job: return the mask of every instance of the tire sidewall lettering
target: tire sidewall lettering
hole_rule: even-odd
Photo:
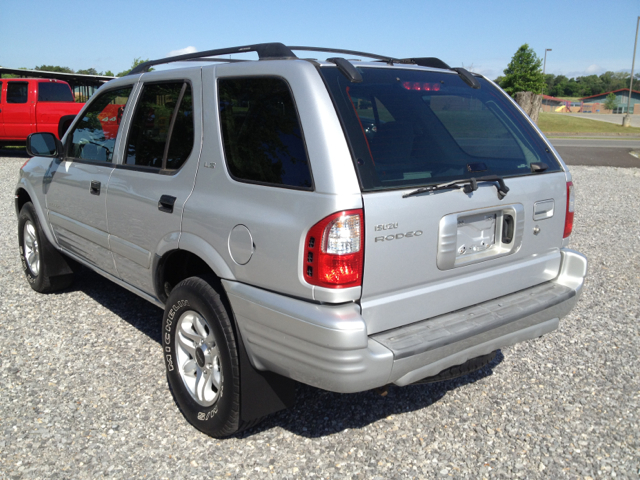
[[[202,429],[216,428],[215,425],[220,423],[222,412],[226,411],[229,407],[225,398],[225,375],[222,371],[222,384],[216,402],[209,407],[204,407],[196,402],[185,389],[180,371],[180,365],[177,359],[177,349],[175,344],[177,336],[178,321],[185,312],[191,310],[197,312],[207,319],[208,308],[197,299],[186,298],[176,291],[175,293],[183,297],[178,300],[170,300],[169,307],[165,309],[162,340],[163,354],[168,378],[174,392],[174,396],[181,410],[192,424],[203,423]],[[216,326],[210,325],[215,330],[219,330]],[[218,331],[218,335],[223,333]]]

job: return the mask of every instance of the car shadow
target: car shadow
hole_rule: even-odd
[[[11,158],[23,158],[27,159],[29,156],[26,151],[25,147],[20,147],[18,148],[0,148],[0,157]]]
[[[394,415],[406,413],[427,408],[443,399],[449,391],[463,387],[493,374],[493,369],[505,359],[502,353],[499,349],[494,359],[484,367],[472,373],[450,380],[428,384],[401,387],[390,385],[385,396],[374,390],[351,394],[343,394],[326,391],[302,384],[297,384],[295,405],[290,409],[275,413],[256,426],[239,434],[236,438],[245,438],[276,427],[280,427],[302,437],[315,438],[327,436],[349,429],[359,429]]]
[[[465,386],[492,375],[494,368],[505,359],[502,353],[499,349],[496,356],[489,364],[474,372],[457,378],[437,383],[399,387],[390,385],[385,396],[374,390],[351,394],[334,393],[298,383],[296,385],[296,402],[292,408],[272,414],[259,424],[235,436],[235,438],[245,438],[278,427],[300,436],[311,438],[323,437],[349,429],[358,429],[391,416],[427,408],[444,398],[448,392]],[[162,310],[87,268],[79,268],[76,273],[74,284],[64,291],[81,291],[137,329],[161,345]]]
[[[120,286],[88,268],[78,266],[74,266],[74,283],[63,292],[81,291],[125,321],[161,345],[161,334],[163,311],[159,308],[135,294]]]

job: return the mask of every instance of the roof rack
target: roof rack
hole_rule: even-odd
[[[451,69],[451,67],[447,64],[441,60],[435,57],[420,57],[418,58],[409,58],[401,59],[399,63],[415,64],[420,66],[436,68],[443,69]]]
[[[250,52],[254,52],[258,53],[259,59],[286,58],[297,58],[290,49],[281,43],[263,43],[258,44],[197,52],[154,60],[145,62],[132,69],[129,75],[147,72],[152,66],[187,60],[202,59],[206,57]]]
[[[273,42],[197,52],[154,60],[145,62],[132,69],[129,75],[147,72],[151,66],[182,61],[214,61],[235,62],[243,60],[233,59],[210,58],[225,55],[252,52],[256,52],[260,60],[271,59],[294,59],[298,58],[292,50],[334,53],[361,56],[385,62],[391,65],[395,63],[406,64],[413,64],[421,66],[451,70],[456,71],[463,80],[473,88],[480,88],[480,84],[471,73],[462,68],[452,68],[440,59],[433,57],[405,58],[401,59],[364,52],[349,50],[319,47],[299,46],[287,46],[281,43]],[[362,78],[360,74],[346,59],[333,57],[327,60],[337,65],[340,70],[353,82],[361,82]]]

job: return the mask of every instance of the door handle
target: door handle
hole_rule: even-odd
[[[173,213],[173,210],[176,199],[176,197],[168,195],[162,195],[158,203],[158,210],[168,213]]]
[[[90,186],[90,193],[94,195],[100,195],[101,183],[102,182],[96,181],[91,181]]]

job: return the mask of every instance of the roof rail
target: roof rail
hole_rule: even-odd
[[[290,48],[281,43],[263,43],[258,44],[197,52],[154,60],[145,62],[132,69],[129,75],[147,72],[152,66],[181,61],[198,59],[200,58],[231,54],[251,52],[258,52],[259,59],[282,58],[297,58]]]
[[[364,52],[340,49],[326,48],[320,47],[298,46],[289,46],[288,48],[292,50],[305,51],[323,52],[332,53],[339,53],[343,54],[361,56],[371,58],[388,62],[399,62],[400,60],[393,57],[386,56],[382,56],[377,54],[368,53]]]
[[[436,68],[443,69],[451,69],[451,67],[447,64],[441,60],[435,57],[422,57],[418,58],[409,58],[401,59],[400,62],[401,63],[415,64],[419,66]]]
[[[203,51],[148,61],[141,64],[131,70],[129,75],[148,72],[151,67],[157,65],[183,61],[208,61],[235,62],[244,60],[234,59],[210,58],[215,56],[252,52],[256,52],[260,60],[267,59],[293,59],[298,58],[293,52],[294,50],[301,51],[324,52],[360,56],[386,62],[390,64],[396,63],[405,64],[414,64],[422,66],[445,69],[452,69],[446,63],[439,59],[434,57],[410,58],[400,59],[393,57],[358,51],[320,47],[300,46],[287,46],[281,43],[273,42]],[[343,70],[348,67],[341,62],[340,66]],[[336,64],[334,57],[328,60]],[[352,72],[347,76],[352,77]]]

